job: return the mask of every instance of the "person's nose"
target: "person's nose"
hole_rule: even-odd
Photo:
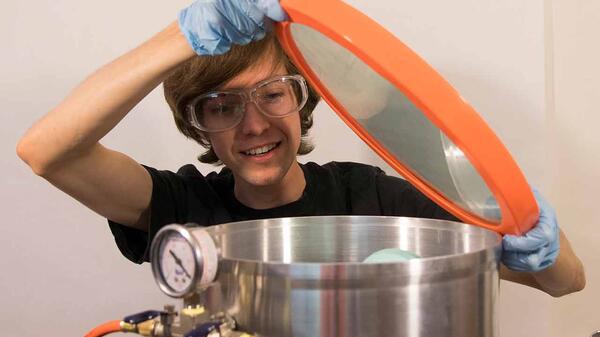
[[[245,111],[244,116],[241,122],[242,132],[247,135],[261,135],[264,131],[270,127],[270,122],[267,116],[264,115],[253,102],[248,102],[245,107]]]

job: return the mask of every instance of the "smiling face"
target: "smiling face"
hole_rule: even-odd
[[[282,118],[275,118],[266,116],[259,111],[254,103],[247,103],[245,109],[245,113],[240,123],[235,127],[225,131],[209,133],[208,137],[213,149],[218,157],[233,173],[236,183],[236,189],[246,187],[253,187],[286,186],[304,184],[303,175],[297,175],[301,171],[296,161],[296,155],[300,145],[301,137],[300,117],[298,111]],[[264,57],[260,62],[240,74],[218,89],[226,90],[250,87],[266,79],[279,75],[288,75],[285,67],[281,65],[275,66],[272,57]]]

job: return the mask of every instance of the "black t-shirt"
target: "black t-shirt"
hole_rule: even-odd
[[[344,162],[332,162],[321,166],[315,163],[300,164],[307,182],[301,199],[285,205],[269,209],[259,210],[250,208],[242,204],[235,198],[233,190],[235,180],[229,168],[223,168],[219,173],[213,172],[204,177],[193,165],[182,166],[177,173],[145,167],[151,176],[153,184],[148,233],[109,221],[110,227],[119,248],[125,257],[136,263],[148,261],[149,246],[155,235],[163,226],[174,223],[182,224],[193,223],[203,226],[209,226],[228,222],[268,218],[329,215],[373,215],[400,216],[456,220],[455,218],[430,200],[404,180],[399,178],[388,176],[379,168],[363,164]]]

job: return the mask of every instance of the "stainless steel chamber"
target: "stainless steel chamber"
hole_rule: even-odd
[[[356,216],[316,217],[272,219],[232,223],[206,228],[187,228],[192,231],[206,230],[214,240],[219,253],[218,271],[215,282],[201,290],[201,295],[189,296],[183,300],[188,306],[201,302],[209,312],[225,312],[236,320],[238,329],[261,336],[277,337],[298,336],[322,337],[387,336],[421,336],[470,337],[497,336],[496,311],[499,278],[498,273],[501,239],[499,235],[486,229],[455,222],[412,218]],[[403,262],[367,264],[361,262],[370,254],[383,248],[398,248],[414,252],[423,258]]]

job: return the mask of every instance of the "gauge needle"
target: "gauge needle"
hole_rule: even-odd
[[[177,257],[177,255],[171,250],[169,250],[169,252],[174,259],[177,265],[181,267],[182,271],[183,270],[187,277],[191,279],[192,278],[191,276],[185,268],[182,263],[181,259]]]

